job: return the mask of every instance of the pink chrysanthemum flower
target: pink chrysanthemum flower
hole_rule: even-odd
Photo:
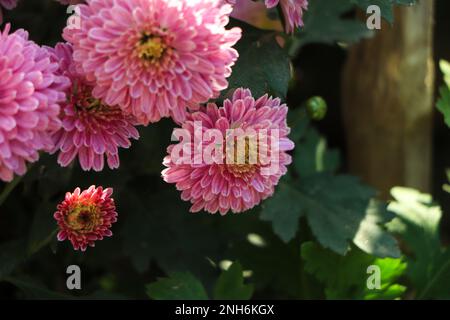
[[[2,8],[4,8],[8,10],[10,10],[16,7],[18,2],[18,0],[0,0],[0,25],[3,21],[3,17]]]
[[[28,39],[28,33],[21,29],[9,35],[10,27],[9,23],[2,33],[0,31],[0,179],[4,181],[12,181],[14,174],[23,175],[26,171],[26,163],[38,161],[40,151],[50,151],[53,146],[51,134],[61,127],[61,122],[58,117],[60,110],[60,103],[65,100],[65,91],[69,85],[69,81],[66,77],[57,75],[58,64],[51,62],[47,51]]]
[[[265,3],[268,8],[272,8],[280,4],[286,21],[286,32],[290,33],[294,32],[297,27],[303,26],[303,21],[302,19],[304,10],[307,10],[308,4],[308,0],[265,0]]]
[[[237,28],[225,30],[232,7],[221,0],[89,0],[86,5],[80,5],[81,28],[67,27],[64,32],[65,39],[74,45],[74,58],[78,71],[95,83],[94,96],[103,100],[109,105],[119,105],[126,113],[134,115],[141,125],[159,121],[163,117],[173,116],[174,120],[180,122],[184,120],[186,115],[186,108],[197,109],[199,105],[218,95],[228,84],[226,79],[231,73],[231,68],[238,56],[237,51],[231,47],[241,38],[241,30]]]
[[[184,133],[180,143],[169,146],[168,151],[169,155],[165,158],[163,163],[167,168],[162,173],[163,178],[166,182],[176,184],[177,189],[182,191],[181,198],[192,203],[191,212],[196,212],[203,210],[212,213],[219,212],[223,215],[230,211],[237,213],[250,209],[272,195],[279,180],[287,171],[287,167],[291,162],[291,156],[286,152],[294,148],[294,143],[287,137],[290,131],[286,123],[288,109],[285,104],[280,104],[280,99],[274,99],[267,95],[255,100],[248,89],[239,89],[234,92],[232,100],[225,100],[222,108],[214,104],[208,104],[206,110],[192,113],[182,127]],[[239,156],[238,140],[234,138],[246,139],[241,150],[242,162],[236,161]],[[259,136],[268,138],[266,144],[263,140],[252,140],[242,135],[247,135],[251,131],[254,137]],[[201,143],[195,143],[195,138],[185,138],[187,132],[190,137],[201,137]],[[212,149],[216,150],[211,153],[213,160],[207,158],[206,150]],[[199,158],[197,150],[201,149],[203,153],[203,159]],[[263,147],[265,147],[267,157],[263,160],[264,156]],[[241,135],[235,135],[237,129],[242,131]],[[194,143],[187,141],[183,139],[192,139]],[[219,137],[211,138],[219,133]],[[186,164],[186,159],[191,162]]]
[[[103,238],[112,236],[111,227],[117,220],[117,214],[114,201],[111,197],[113,190],[110,188],[104,189],[100,187],[91,186],[90,188],[81,192],[80,188],[76,188],[73,193],[66,193],[64,201],[57,206],[57,210],[54,216],[57,222],[59,229],[57,236],[58,241],[63,241],[67,239],[71,242],[75,250],[85,251],[88,246],[94,247],[97,240],[102,240]]]
[[[67,101],[63,106],[61,114],[62,128],[52,136],[55,146],[53,152],[60,151],[57,162],[63,167],[68,166],[77,156],[83,171],[92,170],[99,171],[103,170],[105,156],[108,166],[112,169],[119,168],[119,155],[118,147],[127,148],[131,146],[130,138],[139,139],[139,134],[134,125],[136,120],[131,116],[126,116],[118,106],[107,106],[100,100],[92,97],[93,85],[87,81],[76,72],[73,62],[71,45],[59,43],[55,48],[48,48],[54,61],[58,62],[60,66],[60,73],[71,80],[71,85],[67,92]]]

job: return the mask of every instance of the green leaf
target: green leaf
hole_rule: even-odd
[[[93,293],[83,297],[83,299],[96,300],[104,301],[105,300],[116,300],[120,301],[127,300],[131,300],[131,298],[119,293],[111,292],[103,290],[98,290]]]
[[[382,17],[388,21],[391,25],[394,21],[393,6],[396,5],[411,5],[415,4],[416,0],[351,0],[351,2],[355,4],[359,7],[365,12],[367,11],[367,7],[371,5],[376,5],[380,7]]]
[[[131,257],[133,264],[139,272],[144,272],[148,269],[151,260],[156,261],[159,267],[167,273],[178,271],[190,270],[196,274],[204,276],[210,272],[210,277],[215,276],[206,260],[207,256],[213,260],[219,257],[218,251],[222,240],[218,231],[214,226],[215,219],[207,215],[197,215],[189,214],[188,204],[179,199],[179,195],[174,187],[163,182],[158,177],[158,181],[153,183],[153,187],[149,184],[147,187],[133,188],[134,182],[130,183],[128,192],[122,194],[117,202],[128,208],[128,216],[122,229],[123,249],[124,254]],[[157,190],[151,190],[154,186]]]
[[[336,172],[340,165],[340,154],[338,150],[329,150],[327,147],[327,142],[325,138],[319,134],[317,130],[313,128],[309,128],[309,129],[296,146],[294,153],[294,163],[296,170],[301,177],[305,177],[320,172]]]
[[[406,269],[406,264],[400,259],[385,258],[381,259],[371,256],[355,248],[350,251],[348,255],[344,256],[340,256],[329,250],[323,248],[316,244],[311,242],[307,242],[302,245],[301,252],[302,257],[305,262],[305,267],[306,271],[316,276],[319,281],[324,284],[326,297],[329,299],[364,299],[368,300],[379,299],[395,299],[400,297],[405,291],[405,287],[395,283]],[[368,289],[368,279],[371,274],[367,271],[369,266],[378,266],[380,271],[380,288],[374,289]]]
[[[431,196],[427,194],[423,194],[413,189],[397,187],[392,189],[391,194],[395,200],[389,205],[388,209],[396,214],[396,218],[387,224],[388,230],[401,236],[407,247],[407,252],[411,253],[408,257],[408,268],[407,273],[417,292],[417,298],[421,299],[440,298],[445,296],[447,289],[450,285],[450,249],[442,247],[439,234],[439,225],[442,213],[440,207],[434,204]]]
[[[294,238],[297,232],[300,217],[304,215],[304,205],[294,199],[298,199],[298,191],[292,188],[288,184],[282,183],[278,188],[274,195],[271,199],[265,201],[262,205],[263,210],[262,211],[260,217],[263,221],[271,221],[274,232],[284,241],[288,242]]]
[[[385,223],[388,218],[380,207],[370,201],[375,195],[375,191],[371,188],[361,184],[356,177],[341,175],[335,176],[328,174],[317,174],[303,178],[301,182],[289,183],[282,182],[273,197],[265,201],[262,206],[261,220],[271,221],[275,233],[286,242],[292,239],[298,230],[299,223],[298,218],[305,215],[313,233],[319,242],[324,246],[342,255],[346,254],[349,249],[350,242],[353,242],[364,251],[382,257],[399,257],[400,253],[394,238],[385,232],[381,225]]]
[[[444,80],[447,85],[440,87],[440,97],[437,103],[437,109],[443,114],[446,125],[450,128],[450,63],[444,60],[440,60],[440,68],[444,76]]]
[[[233,72],[229,80],[229,91],[242,87],[251,89],[254,96],[261,96],[267,93],[283,99],[286,97],[290,78],[291,78],[290,63],[287,53],[281,48],[276,39],[276,33],[261,30],[239,21],[233,20],[231,25],[243,28],[243,34],[242,38],[235,47],[239,53],[239,58],[233,68]]]
[[[27,242],[24,240],[13,241],[0,244],[0,280],[8,276],[26,259],[27,255]]]
[[[354,5],[351,0],[328,1],[330,0],[314,0],[309,3],[309,7],[304,16],[304,27],[297,35],[293,50],[295,51],[300,47],[309,43],[323,43],[332,44],[338,42],[353,43],[363,38],[367,38],[373,35],[373,32],[367,29],[365,23],[354,19],[348,19],[342,18],[342,15],[353,9]]]
[[[53,213],[56,209],[56,203],[45,200],[37,207],[33,218],[33,222],[29,234],[29,251],[34,252],[38,250],[50,242],[52,238],[56,237],[56,233],[57,225],[53,217]]]
[[[192,274],[185,272],[177,272],[169,275],[169,277],[159,279],[158,281],[147,286],[147,295],[151,298],[157,300],[207,300],[208,297],[202,284]]]
[[[294,299],[303,298],[301,287],[303,285],[298,271],[298,267],[301,262],[299,251],[299,242],[293,241],[287,244],[280,239],[272,230],[272,226],[264,222],[259,219],[259,212],[261,208],[257,207],[247,214],[243,215],[226,215],[220,219],[221,228],[225,228],[231,236],[230,240],[227,245],[228,249],[224,255],[231,261],[240,261],[245,268],[252,271],[252,282],[255,286],[255,290],[268,290],[269,288],[273,295],[283,299]],[[274,270],[283,270],[283,272],[274,272]]]
[[[30,243],[29,239],[23,239],[2,243],[0,246],[0,280],[6,278],[18,268],[21,264],[25,262],[35,253],[41,249],[41,248],[49,243],[50,237],[56,237],[55,233],[46,234],[46,239],[40,239],[40,241],[35,243],[34,242]]]
[[[382,15],[389,23],[393,23],[393,5],[411,5],[415,3],[415,0],[341,0],[337,1],[321,0],[314,0],[309,3],[309,7],[304,16],[304,26],[300,32],[298,32],[293,45],[290,50],[292,56],[301,47],[309,43],[325,43],[329,44],[338,43],[353,43],[365,38],[373,36],[374,32],[368,29],[365,22],[356,19],[344,18],[344,15],[354,9],[355,4],[365,11],[369,5],[379,5]]]
[[[261,218],[266,221],[272,221],[275,233],[279,235],[285,241],[292,239],[298,228],[298,217],[306,214],[308,222],[314,234],[322,245],[344,255],[349,247],[348,241],[352,239],[365,215],[365,211],[370,199],[375,195],[373,190],[361,185],[355,178],[348,176],[338,176],[334,177],[327,174],[319,174],[305,178],[295,186],[286,184],[279,187],[274,197],[264,202]],[[282,208],[290,208],[280,215]],[[287,220],[290,224],[283,222]]]
[[[298,181],[289,176],[282,180],[273,197],[263,202],[260,219],[271,222],[274,231],[284,242],[289,242],[295,237],[299,227],[299,219],[305,215],[313,233],[322,245],[340,254],[346,254],[351,241],[364,251],[379,257],[400,257],[400,252],[396,240],[384,230],[383,225],[393,217],[384,206],[371,200],[376,194],[375,190],[360,183],[357,178],[349,176],[332,174],[339,168],[340,159],[338,151],[328,150],[326,141],[315,128],[310,127],[304,109],[302,108],[292,112],[289,121],[295,133],[296,147],[294,154],[294,164]]]
[[[219,300],[249,300],[253,293],[253,285],[245,285],[244,282],[242,266],[238,262],[234,262],[228,269],[222,273],[217,282],[214,289],[214,299]]]
[[[437,103],[437,108],[444,116],[444,120],[447,126],[450,127],[450,87],[442,86],[440,89],[440,97]]]
[[[290,139],[294,141],[299,141],[309,132],[310,126],[310,118],[307,114],[305,108],[297,108],[295,109],[290,109],[288,113],[288,124],[291,129]]]
[[[411,6],[416,4],[417,0],[392,0],[395,5],[398,5]]]
[[[21,278],[8,278],[7,281],[22,290],[25,294],[28,299],[42,299],[61,300],[65,300],[73,298],[66,294],[61,293],[49,290],[44,286],[34,280],[27,277],[23,277]]]
[[[440,60],[439,64],[440,66],[440,68],[444,76],[444,80],[448,88],[450,88],[450,64],[449,62],[444,60]]]
[[[393,216],[387,209],[385,204],[374,200],[372,200],[366,212],[366,216],[362,221],[356,234],[353,239],[353,243],[363,251],[378,257],[400,257],[401,253],[396,240],[393,236],[386,231],[384,226],[388,221],[392,220]]]
[[[353,238],[358,230],[360,223],[365,217],[367,207],[371,198],[375,197],[375,192],[372,188],[362,185],[357,178],[349,176],[334,176],[327,174],[321,174],[306,178],[301,183],[300,188],[305,196],[298,200],[305,206],[308,222],[314,235],[323,246],[341,254],[345,254],[349,248],[349,243]]]

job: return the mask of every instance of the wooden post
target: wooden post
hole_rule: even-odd
[[[433,94],[434,89],[433,36],[433,0],[422,0],[412,7],[396,7],[395,12],[395,21],[393,27],[385,23],[374,38],[363,41],[350,49],[348,61],[344,69],[342,90],[343,114],[347,137],[349,168],[352,173],[360,176],[367,182],[380,190],[384,198],[388,197],[390,188],[396,185],[401,185],[417,188],[423,191],[430,191],[431,179]]]

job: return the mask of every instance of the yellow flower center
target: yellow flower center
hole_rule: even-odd
[[[112,109],[111,107],[104,105],[100,99],[97,99],[92,96],[92,88],[82,83],[75,82],[71,93],[68,97],[68,101],[75,107],[76,111],[81,112],[91,112],[96,113],[107,112]]]
[[[228,170],[235,176],[242,176],[246,174],[251,174],[255,173],[258,167],[259,161],[258,148],[258,144],[246,137],[244,143],[243,147],[237,141],[234,141],[230,147],[226,149],[227,155],[226,161]]]
[[[241,164],[236,164],[232,165],[228,165],[227,167],[228,171],[234,175],[236,177],[245,177],[246,175],[250,175],[254,174],[257,170],[257,166],[253,165],[245,164],[239,165]]]
[[[155,62],[159,60],[163,55],[167,48],[166,44],[162,40],[160,37],[152,35],[148,33],[144,33],[141,38],[137,45],[137,51],[139,58],[143,59],[147,61]]]
[[[102,223],[100,215],[97,206],[90,204],[92,205],[79,205],[70,211],[66,217],[66,222],[68,227],[72,229],[73,231],[77,231],[81,233],[93,231],[95,227]]]

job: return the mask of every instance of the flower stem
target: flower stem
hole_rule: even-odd
[[[44,239],[44,240],[30,248],[29,255],[30,256],[31,256],[38,252],[43,248],[47,246],[53,239],[56,235],[58,231],[58,229],[55,229],[49,234],[47,238]]]
[[[0,195],[0,206],[2,206],[4,202],[5,202],[9,195],[21,181],[22,180],[22,176],[17,176],[12,182],[8,183]]]

